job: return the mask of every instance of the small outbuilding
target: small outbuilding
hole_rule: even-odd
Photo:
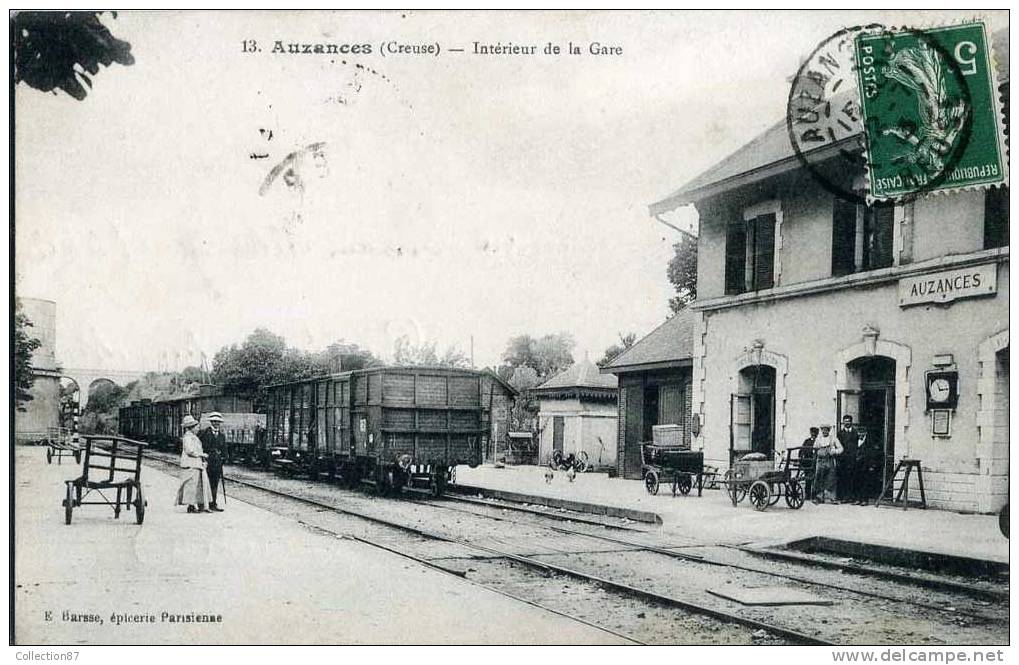
[[[602,374],[594,363],[585,358],[532,390],[532,395],[539,401],[539,463],[545,463],[556,449],[565,454],[587,452],[589,464],[596,469],[616,466],[617,416],[617,380],[615,376]]]
[[[685,309],[670,318],[657,328],[601,368],[601,372],[614,374],[618,379],[618,404],[617,473],[624,478],[637,479],[641,477],[641,443],[654,440],[656,430],[670,439],[689,445],[693,436],[692,409],[692,376],[694,332],[699,315],[689,309]]]

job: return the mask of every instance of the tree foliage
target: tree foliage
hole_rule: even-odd
[[[635,333],[631,332],[626,334],[618,333],[619,342],[608,347],[605,351],[602,358],[596,363],[600,366],[604,366],[625,351],[630,348],[635,344],[637,337]]]
[[[427,341],[415,345],[406,334],[394,340],[394,364],[399,365],[413,365],[436,366],[459,368],[470,368],[470,359],[457,347],[451,344],[440,354],[437,349],[437,341]]]
[[[574,361],[572,353],[576,343],[572,335],[566,332],[545,334],[540,339],[527,334],[511,337],[502,356],[504,364],[499,371],[504,378],[512,375],[508,368],[530,367],[540,379],[544,380],[572,365]]]
[[[41,341],[31,336],[29,330],[33,325],[29,318],[19,310],[15,314],[14,337],[14,366],[15,400],[16,410],[25,411],[27,402],[33,399],[31,391],[35,379],[32,369],[32,360],[34,352],[41,346]]]
[[[376,366],[381,363],[370,351],[341,339],[320,352],[311,352],[288,347],[284,338],[260,327],[250,334],[241,345],[232,345],[221,349],[213,357],[212,382],[241,396],[259,401],[268,385],[319,376],[338,371],[344,371]]]
[[[90,391],[87,403],[85,407],[85,412],[89,413],[106,414],[115,412],[122,403],[128,394],[127,389],[116,384],[110,381],[103,381],[95,384]]]
[[[669,305],[672,312],[678,312],[684,309],[686,305],[696,299],[697,293],[697,241],[695,237],[684,234],[680,242],[674,244],[674,254],[669,262],[667,270],[668,279],[675,289],[676,295],[669,300]]]
[[[102,66],[109,66],[115,62],[126,66],[134,63],[130,44],[115,37],[99,19],[100,12],[78,11],[18,11],[10,14],[10,32],[14,40],[14,83],[22,82],[45,93],[60,89],[79,101],[83,100],[92,86],[91,76],[95,76]]]

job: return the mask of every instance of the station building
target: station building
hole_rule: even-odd
[[[872,206],[847,202],[822,185],[793,152],[784,120],[650,208],[655,216],[689,204],[699,213],[697,301],[690,306],[699,315],[692,336],[692,409],[706,463],[728,467],[734,456],[752,451],[770,454],[801,445],[811,426],[836,423],[849,413],[884,454],[883,482],[903,458],[920,461],[928,505],[962,511],[995,512],[1008,500],[1009,261],[1007,188],[924,195],[902,205]],[[845,189],[862,185],[862,173],[831,174]],[[1008,103],[1007,65],[1000,90]]]

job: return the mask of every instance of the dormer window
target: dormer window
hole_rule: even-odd
[[[891,204],[866,205],[862,203],[851,203],[836,197],[834,201],[832,243],[832,275],[838,276],[893,266],[895,206]]]
[[[729,224],[727,228],[726,249],[726,271],[725,282],[727,295],[772,288],[775,284],[775,265],[776,239],[781,218],[781,213],[777,202],[766,202],[746,209],[743,214],[743,219]]]

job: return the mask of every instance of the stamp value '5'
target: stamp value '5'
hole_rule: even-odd
[[[1007,185],[1007,166],[999,91],[983,23],[978,22],[932,29],[861,32],[855,38],[855,53],[865,139],[868,200],[895,200],[921,193]]]

